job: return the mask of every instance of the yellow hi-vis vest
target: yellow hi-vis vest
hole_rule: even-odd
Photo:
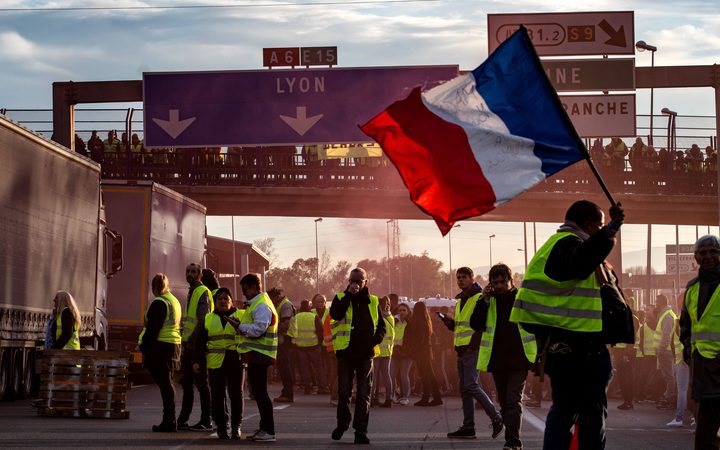
[[[395,321],[394,332],[395,333],[394,340],[394,346],[402,346],[403,344],[404,335],[407,324],[407,322],[398,320],[399,321]]]
[[[696,350],[703,357],[712,359],[720,356],[720,286],[716,288],[700,318],[698,318],[699,281],[688,287],[685,297],[685,304],[691,319],[691,346],[693,354]]]
[[[643,352],[644,356],[656,356],[655,337],[655,330],[650,327],[646,322],[643,326]]]
[[[454,343],[454,347],[469,345],[474,331],[470,326],[470,319],[478,300],[482,296],[482,292],[479,292],[466,300],[463,308],[461,310],[461,299],[456,300],[455,312]]]
[[[558,241],[574,234],[569,232],[558,232],[549,239],[538,251],[530,262],[510,316],[510,321],[518,323],[527,323],[544,325],[579,332],[600,332],[602,328],[602,304],[599,284],[595,272],[583,280],[556,281],[550,278],[545,274],[545,266],[553,248]]]
[[[204,285],[200,285],[194,289],[187,306],[186,314],[183,318],[182,325],[182,342],[187,342],[194,331],[198,323],[197,314],[197,308],[200,297],[206,292],[208,297],[209,307],[208,313],[210,313],[214,310],[214,306],[212,294],[208,288]]]
[[[494,340],[494,335],[497,322],[497,307],[495,298],[491,296],[490,300],[485,330],[483,331],[479,350],[477,367],[480,371],[487,372],[488,367],[492,352]],[[523,328],[517,324],[525,355],[530,363],[534,363],[537,356],[537,343],[534,335],[522,329]]]
[[[395,323],[394,318],[391,314],[387,314],[389,315],[383,317],[385,322],[386,334],[385,334],[382,342],[376,346],[378,355],[380,357],[388,357],[392,356],[393,346],[395,334]]]
[[[669,315],[673,318],[673,330],[672,335],[676,336],[674,332],[675,324],[678,320],[677,316],[672,309],[667,309],[661,313],[658,319],[655,330],[654,337],[654,347],[656,351],[662,350],[660,348],[662,341],[662,323],[666,316]],[[672,341],[676,340],[672,337],[670,343],[663,350],[672,350],[671,347],[675,342]],[[679,343],[679,338],[677,338],[677,343]]]
[[[204,326],[208,333],[207,350],[207,367],[210,369],[216,369],[222,367],[226,350],[236,351],[240,339],[236,329],[227,321],[224,327],[222,325],[222,318],[216,313],[210,313],[205,316]],[[245,311],[235,310],[231,315],[241,321]]]
[[[304,348],[313,347],[318,345],[315,323],[316,315],[312,312],[306,311],[304,312],[299,312],[291,319],[287,335],[293,339],[293,343],[299,347]]]
[[[65,350],[80,350],[79,331],[79,327],[77,323],[74,323],[71,337],[63,348]],[[59,339],[62,333],[62,313],[66,309],[70,309],[66,307],[61,312],[57,317],[56,330],[56,340]]]
[[[633,347],[635,350],[635,357],[642,357],[642,354],[639,348],[639,330],[642,324],[635,329],[634,342]],[[613,346],[617,349],[627,348],[629,344],[623,343],[618,343]],[[637,321],[637,316],[633,315],[634,320]],[[627,302],[630,304],[630,301]]]
[[[262,292],[244,312],[241,318],[240,324],[252,324],[254,320],[253,317],[253,312],[260,303],[265,304],[271,310],[272,316],[272,320],[265,333],[261,336],[256,338],[240,335],[238,343],[238,353],[246,353],[251,351],[255,351],[275,359],[277,358],[278,335],[277,336],[278,322],[278,314],[272,302],[266,293]]]
[[[172,293],[168,292],[156,298],[152,301],[160,301],[164,303],[166,307],[166,316],[157,338],[158,341],[173,344],[181,344],[180,328],[181,306],[176,297]],[[146,330],[144,327],[139,336],[138,344],[142,343],[142,340]],[[144,317],[144,325],[147,326],[147,310]]]
[[[334,349],[336,351],[345,349],[349,346],[352,327],[352,317],[353,313],[352,304],[351,302],[346,311],[345,317],[339,321],[331,319],[332,340]],[[373,295],[369,295],[370,303],[368,307],[374,326],[373,333],[377,328],[379,317],[378,309],[379,303],[378,297]],[[340,301],[346,294],[342,292],[335,295]],[[379,350],[375,347],[375,355],[379,354]]]

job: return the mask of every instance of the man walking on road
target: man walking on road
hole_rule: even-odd
[[[695,244],[694,257],[699,267],[698,276],[689,282],[686,291],[680,319],[680,338],[684,348],[684,359],[692,366],[692,397],[698,403],[697,422],[695,437],[695,450],[720,449],[720,440],[717,435],[720,427],[720,241],[716,236],[707,235],[698,239]]]
[[[570,447],[573,424],[578,423],[578,444],[581,449],[604,449],[606,441],[605,422],[607,415],[607,390],[612,371],[607,343],[634,343],[632,316],[617,285],[617,278],[605,261],[615,242],[615,236],[624,221],[624,212],[619,204],[610,208],[611,223],[604,227],[604,214],[598,206],[586,200],[581,200],[572,204],[565,216],[565,222],[538,251],[528,266],[522,285],[517,294],[510,321],[519,323],[527,330],[540,337],[547,351],[544,370],[550,375],[553,403],[547,416],[543,447],[547,449],[565,450]],[[603,308],[615,307],[620,323],[603,318]]]
[[[528,371],[537,358],[537,343],[534,335],[524,330],[515,323],[508,322],[517,292],[512,280],[511,268],[504,264],[497,264],[490,269],[489,276],[490,284],[483,289],[482,299],[478,301],[470,320],[470,326],[476,331],[482,331],[482,336],[477,366],[480,371],[491,372],[495,384],[503,422],[505,426],[505,441],[504,450],[522,450],[522,443],[520,439],[520,431],[522,419],[522,396]]]
[[[381,343],[386,331],[377,296],[369,294],[367,286],[367,274],[363,268],[356,268],[351,271],[346,291],[336,294],[330,308],[332,336],[338,364],[338,389],[337,426],[332,433],[332,440],[340,440],[350,425],[352,417],[350,411],[350,400],[353,384],[353,378],[356,378],[356,395],[355,416],[352,424],[355,431],[355,444],[370,444],[367,434],[369,415],[373,365],[372,360],[375,354],[375,346]]]
[[[190,286],[188,294],[188,301],[182,324],[182,348],[181,365],[183,394],[181,411],[177,420],[177,426],[178,430],[187,429],[195,431],[212,431],[211,415],[210,392],[208,380],[206,361],[200,361],[200,366],[197,373],[193,370],[193,365],[197,342],[198,323],[204,323],[205,315],[213,311],[213,302],[212,295],[207,287],[200,281],[202,268],[199,264],[191,263],[186,267],[186,279]],[[188,426],[188,421],[193,408],[194,398],[193,386],[197,387],[200,396],[201,416],[199,422],[192,426]]]
[[[473,271],[467,267],[462,267],[456,270],[457,287],[462,291],[456,296],[457,301],[454,319],[446,316],[441,316],[442,321],[454,334],[454,345],[457,356],[457,367],[463,407],[463,424],[458,430],[447,434],[448,438],[460,438],[475,439],[474,405],[476,399],[479,402],[491,420],[492,437],[496,438],[503,430],[503,419],[488,396],[478,384],[478,356],[482,332],[475,332],[471,327],[470,319],[483,292],[481,287],[475,283]]]

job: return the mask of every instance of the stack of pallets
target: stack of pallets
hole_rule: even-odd
[[[40,416],[79,417],[125,419],[129,418],[129,413],[126,409],[126,399],[129,386],[129,353],[85,350],[47,350],[42,354],[40,368],[40,385],[39,398],[35,403]]]

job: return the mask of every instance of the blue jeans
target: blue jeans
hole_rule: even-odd
[[[412,365],[412,361],[409,357],[392,355],[390,366],[392,377],[400,380],[400,398],[408,399],[410,395],[410,370]]]
[[[373,375],[374,383],[372,387],[373,389],[373,396],[376,400],[379,396],[380,387],[383,386],[385,389],[386,400],[392,400],[393,394],[393,386],[392,379],[390,375],[390,371],[391,357],[375,357],[373,363]]]
[[[687,409],[687,393],[689,385],[690,369],[688,365],[683,361],[674,365],[674,371],[676,380],[677,390],[676,420],[677,419],[683,422],[685,410]]]
[[[565,353],[553,353],[552,346],[546,360],[546,372],[550,377],[553,403],[547,415],[543,449],[568,449],[572,438],[573,424],[578,423],[578,448],[585,450],[600,450],[605,448],[606,439],[605,422],[607,415],[607,390],[612,374],[612,368],[609,353],[605,346],[582,350],[573,349]]]
[[[494,419],[499,416],[499,413],[486,393],[480,387],[477,382],[479,373],[477,367],[478,350],[473,349],[467,349],[457,360],[457,365],[463,410],[463,428],[474,429],[475,425],[474,418],[474,400],[479,401],[489,418]]]

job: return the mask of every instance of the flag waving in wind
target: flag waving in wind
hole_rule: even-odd
[[[553,87],[548,80],[525,29],[521,27],[475,70],[422,93],[420,87],[415,88],[407,98],[396,102],[361,127],[362,131],[377,141],[398,169],[415,203],[435,220],[444,236],[456,221],[484,214],[515,197],[556,172],[586,157],[587,151],[566,114]]]

